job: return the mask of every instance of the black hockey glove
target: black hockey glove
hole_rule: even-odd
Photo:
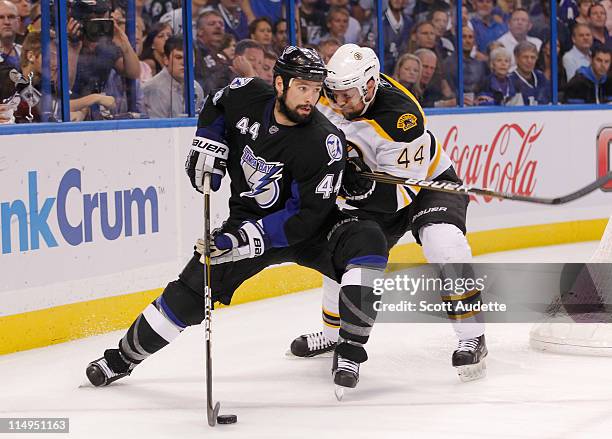
[[[375,188],[375,182],[359,175],[360,172],[371,172],[371,170],[367,164],[359,157],[348,157],[346,165],[340,195],[351,201],[360,201],[365,199],[372,194]]]
[[[211,173],[211,189],[214,191],[218,190],[221,184],[221,180],[225,174],[226,170],[226,163],[229,152],[228,146],[223,143],[201,137],[195,136],[192,142],[191,149],[185,163],[185,169],[192,185],[198,192],[203,192],[204,173]]]

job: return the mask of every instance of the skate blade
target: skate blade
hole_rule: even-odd
[[[320,358],[332,358],[334,353],[334,350],[327,352],[317,355],[308,357],[302,357],[294,355],[291,351],[292,350],[288,350],[285,352],[285,356],[287,359],[298,360],[308,360]]]
[[[460,366],[456,367],[459,378],[462,382],[468,382],[478,380],[486,377],[487,372],[486,367],[486,363],[483,359],[481,362],[471,365]]]
[[[335,392],[336,399],[341,402],[344,396],[345,387],[341,386],[335,385],[334,394]]]

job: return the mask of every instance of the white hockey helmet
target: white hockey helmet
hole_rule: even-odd
[[[365,47],[361,47],[355,44],[344,44],[336,51],[327,64],[328,75],[324,82],[326,95],[329,99],[333,100],[333,95],[327,91],[337,91],[350,89],[356,87],[358,90],[365,107],[361,114],[365,113],[368,107],[373,101],[380,82],[380,63],[375,53],[371,48]],[[375,85],[374,94],[371,99],[366,100],[367,90],[367,84],[370,79],[375,80]]]

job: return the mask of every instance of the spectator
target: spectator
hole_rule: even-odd
[[[324,39],[335,38],[343,44],[349,43],[346,39],[346,33],[348,29],[349,18],[350,16],[348,11],[346,8],[334,7],[329,10],[327,15],[326,22],[328,33],[321,38]]]
[[[233,60],[235,56],[235,50],[237,42],[233,34],[225,34],[222,41],[221,45],[220,50],[223,56],[229,61]]]
[[[21,99],[17,92],[19,92],[9,73],[15,69],[7,65],[0,64],[0,125],[7,124],[11,124],[15,123],[14,113],[17,109]]]
[[[412,30],[410,40],[408,46],[408,52],[415,53],[419,49],[423,48],[431,50],[435,52],[436,46],[436,35],[434,27],[431,23],[432,22],[424,21],[417,24]]]
[[[550,0],[536,0],[532,5],[530,12],[530,16],[532,24],[532,30],[529,32],[530,36],[536,37],[543,41],[550,38]],[[564,53],[572,48],[571,37],[567,24],[558,17],[556,17],[557,34],[561,47],[561,52]]]
[[[113,19],[113,35],[112,39],[106,34],[98,34],[92,35],[85,31],[81,32],[82,46],[78,60],[76,78],[72,91],[75,98],[86,96],[93,93],[100,93],[104,88],[110,73],[113,68],[123,76],[129,79],[137,79],[140,75],[140,65],[139,60],[125,33]],[[73,17],[81,23],[94,18],[108,18],[110,11],[110,3],[106,0],[98,0],[93,4],[83,2],[75,3],[72,10]]]
[[[277,57],[276,53],[269,51],[264,51],[264,58],[260,78],[272,85],[273,83],[273,77],[274,73],[273,70]]]
[[[470,21],[475,32],[477,49],[479,52],[484,54],[489,43],[499,38],[507,31],[507,27],[505,23],[497,21],[492,15],[494,3],[494,0],[474,0],[473,2],[475,9],[475,15]]]
[[[271,22],[275,22],[281,19],[283,15],[283,10],[284,2],[279,0],[246,0],[241,3],[249,23],[258,18],[267,17]]]
[[[536,68],[542,72],[547,80],[551,82],[552,74],[552,69],[550,47],[550,41],[544,42],[540,51],[536,65]],[[558,66],[557,70],[558,74],[558,88],[560,95],[566,84],[566,74],[561,57],[557,56],[557,60]],[[560,50],[558,43],[557,46],[557,55],[559,54]]]
[[[497,6],[494,7],[492,14],[494,17],[498,17],[498,20],[507,23],[510,19],[513,12],[517,7],[517,0],[497,0]]]
[[[30,10],[29,23],[28,27],[28,31],[39,31],[40,33],[41,27],[41,15],[40,2],[35,2],[32,6]]]
[[[225,24],[225,32],[233,34],[236,38],[239,41],[248,37],[249,30],[248,29],[248,21],[245,13],[242,11],[241,7],[242,0],[220,0],[217,6],[217,10],[220,14]]]
[[[517,8],[512,13],[508,25],[509,31],[497,39],[511,54],[511,70],[517,65],[514,56],[514,48],[521,42],[528,41],[535,45],[537,50],[539,51],[542,44],[541,40],[537,38],[529,36],[528,33],[532,27],[532,24],[529,17],[528,11],[522,8]]]
[[[420,59],[422,68],[421,72],[420,87],[422,91],[422,100],[421,102],[424,107],[443,107],[455,105],[455,101],[452,97],[448,84],[443,80],[439,71],[437,56],[433,50],[422,48],[416,51],[415,55]]]
[[[15,42],[18,44],[22,44],[28,32],[28,26],[30,23],[30,19],[31,5],[29,0],[10,0],[16,7],[18,12],[19,20],[19,26],[16,35]]]
[[[384,71],[388,73],[392,71],[398,59],[399,55],[405,51],[413,23],[412,19],[402,13],[407,0],[389,0],[388,8],[385,10],[383,18],[383,26],[385,47],[384,56]]]
[[[318,45],[326,29],[326,23],[325,14],[319,9],[317,9],[317,0],[302,0],[297,10],[299,29],[299,35],[301,39],[301,44],[312,45]],[[286,33],[286,21],[283,19],[285,30]]]
[[[604,46],[611,50],[612,50],[612,39],[606,27],[607,15],[606,10],[603,5],[596,3],[590,7],[588,12],[589,22],[593,38],[593,47]]]
[[[345,34],[345,42],[348,43],[360,44],[362,38],[361,37],[362,29],[360,24],[358,20],[353,17],[350,13],[350,9],[349,0],[326,0],[330,7],[330,11],[334,8],[344,8],[349,14],[348,27]]]
[[[579,68],[577,73],[567,85],[565,92],[565,102],[569,104],[578,104],[582,103],[599,104],[612,103],[612,80],[609,76],[612,54],[608,48],[602,46],[594,48],[591,66]]]
[[[20,64],[21,46],[16,43],[16,38],[19,27],[20,19],[17,8],[14,4],[7,0],[0,0],[0,65],[6,65],[19,70]]]
[[[143,50],[143,39],[145,28],[144,19],[140,16],[136,14],[135,39],[135,51],[140,60],[139,62],[140,66],[140,76],[138,79],[141,81],[146,81],[152,78],[153,74],[151,66],[140,58]],[[113,13],[113,17],[122,31],[126,32],[126,22],[125,11],[117,7]],[[163,47],[162,52],[163,54]]]
[[[567,75],[566,79],[568,83],[573,77],[579,68],[585,66],[589,66],[591,62],[590,50],[593,43],[593,38],[589,25],[576,24],[572,31],[572,39],[573,45],[572,49],[563,55],[563,65]]]
[[[521,93],[524,104],[528,106],[535,105],[545,105],[550,103],[551,99],[551,94],[550,83],[541,71],[535,69],[538,55],[538,49],[534,44],[528,41],[518,43],[514,50],[514,56],[516,60],[516,70],[511,73],[510,76],[516,90]]]
[[[436,9],[447,10],[449,9],[449,5],[446,1],[442,0],[416,0],[414,7],[412,11],[412,16],[417,23],[427,20],[427,15],[428,17],[430,11]]]
[[[265,50],[260,44],[253,40],[245,39],[237,43],[235,51],[235,56],[232,63],[232,70],[235,76],[242,77],[261,77],[266,76],[263,74],[264,54]]]
[[[393,73],[393,78],[410,91],[417,99],[421,99],[422,93],[420,84],[421,82],[421,77],[422,67],[421,60],[415,54],[405,53],[399,57]]]
[[[609,33],[612,33],[612,0],[603,0],[599,3],[602,4],[606,10],[607,21],[606,22],[606,29],[607,27]]]
[[[153,76],[160,72],[163,68],[164,64],[164,47],[165,43],[172,35],[172,29],[168,24],[160,23],[155,23],[144,40],[142,52],[140,56],[140,59],[149,66]]]
[[[183,41],[182,37],[178,36],[173,36],[166,41],[164,48],[165,60],[165,68],[144,85],[144,102],[148,115],[152,118],[168,118],[184,116],[185,112],[184,77],[184,64]],[[196,115],[203,103],[203,90],[197,82],[194,83]]]
[[[523,105],[522,96],[517,91],[513,83],[508,76],[510,65],[510,54],[507,48],[501,47],[492,50],[490,54],[490,66],[491,72],[490,76],[486,78],[481,87],[477,100],[479,105],[506,105],[510,106]]]
[[[196,35],[194,67],[194,75],[206,95],[213,90],[226,86],[230,81],[232,77],[232,73],[230,69],[231,59],[229,59],[221,52],[222,48],[222,44],[225,36],[224,23],[222,16],[217,10],[208,10],[200,14],[196,22]]]
[[[180,7],[180,0],[151,0],[151,1],[147,10],[147,15],[150,17],[151,23],[156,23],[160,21],[161,17],[170,12]]]
[[[577,0],[578,8],[578,14],[573,21],[570,22],[570,28],[571,30],[576,23],[585,24],[589,25],[589,11],[590,7],[594,4],[594,0]]]
[[[319,45],[318,51],[322,58],[325,63],[327,64],[332,56],[341,45],[341,43],[337,39],[331,38],[322,41]]]
[[[464,105],[473,105],[474,96],[479,90],[480,85],[487,73],[487,68],[486,63],[472,57],[472,52],[475,46],[475,35],[473,29],[466,25],[462,30],[463,51],[462,49],[463,61],[464,101]],[[443,68],[448,82],[451,89],[456,90],[458,86],[457,75],[457,58],[453,56],[446,59],[443,64]]]
[[[446,35],[450,19],[448,10],[436,9],[431,11],[428,17],[429,20],[433,25],[436,36],[436,52],[441,59],[445,59],[450,55],[454,55],[455,47],[453,42],[444,35]]]
[[[287,20],[281,19],[275,23],[273,31],[274,33],[274,46],[276,54],[281,54],[284,49],[288,44]]]
[[[268,18],[264,17],[262,18],[258,18],[250,23],[249,28],[250,39],[256,41],[262,45],[265,50],[272,50],[273,39],[272,32],[272,23]]]

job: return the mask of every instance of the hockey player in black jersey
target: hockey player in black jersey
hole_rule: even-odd
[[[358,176],[357,170],[374,171],[404,178],[409,178],[460,182],[449,158],[426,125],[426,118],[420,105],[410,92],[390,77],[379,73],[380,64],[373,50],[347,43],[338,49],[327,64],[328,74],[325,83],[325,97],[316,105],[331,121],[345,133],[350,151],[343,186],[348,209],[360,218],[376,221],[385,233],[389,248],[393,247],[406,232],[411,231],[429,263],[461,263],[471,261],[471,250],[465,236],[465,225],[468,197],[429,191],[413,187],[377,184]],[[483,360],[487,353],[484,336],[484,326],[478,315],[456,313],[451,316],[459,341],[458,349],[452,355],[452,365],[457,367],[460,378],[465,381],[480,378],[485,372]],[[338,331],[338,286],[333,280],[324,278],[323,331],[298,336],[291,344],[291,354],[302,357],[316,356],[334,349]],[[480,293],[469,292],[464,295],[453,295],[442,299],[449,301],[475,302],[480,300]]]
[[[314,50],[288,46],[275,64],[274,88],[257,78],[236,78],[226,87],[209,96],[199,117],[198,126],[186,164],[186,170],[193,186],[201,192],[205,173],[211,174],[211,188],[216,191],[226,170],[231,179],[230,213],[220,230],[213,232],[211,247],[211,285],[213,302],[230,303],[235,290],[247,279],[273,263],[292,262],[314,269],[342,284],[342,298],[340,302],[340,337],[336,346],[333,373],[334,381],[338,386],[355,387],[359,377],[359,364],[368,359],[363,345],[367,342],[376,314],[372,305],[375,300],[371,279],[386,267],[388,253],[385,238],[377,224],[370,220],[361,221],[340,211],[335,203],[346,161],[345,136],[316,109],[326,72],[323,62]],[[130,374],[136,365],[171,342],[188,326],[201,323],[204,317],[203,272],[200,255],[197,251],[177,279],[167,285],[162,294],[139,315],[115,349],[106,350],[103,357],[88,364],[86,373],[93,386],[104,386]],[[203,241],[198,239],[197,249],[203,248]]]

